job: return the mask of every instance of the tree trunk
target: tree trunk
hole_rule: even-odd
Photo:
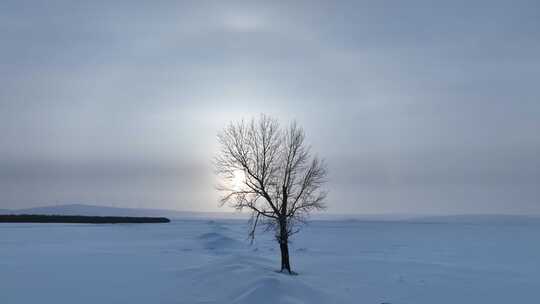
[[[286,224],[286,220],[281,220],[280,223],[280,233],[279,240],[281,255],[281,272],[286,271],[290,274],[292,273],[290,265],[289,257],[288,240],[288,236]]]
[[[287,241],[280,243],[281,257],[281,272],[286,271],[290,274],[292,273],[291,270],[289,258],[289,254],[288,245]]]

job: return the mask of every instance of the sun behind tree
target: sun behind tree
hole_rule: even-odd
[[[244,172],[241,170],[237,170],[233,172],[233,175],[230,181],[231,190],[232,189],[234,189],[236,191],[241,191],[245,186],[245,182],[246,178]]]
[[[251,211],[250,228],[249,235],[253,241],[258,224],[266,225],[266,231],[274,231],[276,239],[280,246],[281,256],[281,271],[292,273],[289,256],[288,244],[290,236],[297,233],[311,211],[324,209],[327,191],[322,188],[326,180],[327,171],[325,163],[311,153],[310,149],[305,143],[305,132],[294,122],[282,129],[277,120],[262,114],[258,119],[252,119],[248,122],[243,120],[237,123],[232,123],[217,135],[222,149],[215,159],[216,171],[223,181],[218,188],[222,194],[220,201],[222,205],[227,204],[239,210],[246,208]]]

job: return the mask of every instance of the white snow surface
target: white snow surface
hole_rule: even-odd
[[[270,234],[262,234],[252,246],[246,239],[246,222],[242,220],[178,220],[167,224],[127,224],[105,225],[77,224],[0,224],[0,303],[12,304],[25,303],[241,303],[393,303],[438,303],[536,303],[539,297],[540,285],[540,225],[538,221],[513,222],[482,221],[478,223],[418,221],[314,221],[295,237],[291,245],[292,265],[299,275],[291,276],[276,272],[279,266],[279,251]]]

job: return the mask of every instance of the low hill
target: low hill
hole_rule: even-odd
[[[0,210],[0,214],[27,214],[50,215],[66,215],[89,216],[103,216],[136,217],[165,217],[173,219],[196,218],[245,218],[247,214],[220,212],[195,212],[160,209],[149,209],[127,208],[123,208],[103,206],[80,204],[69,204],[67,205],[61,205],[41,207],[22,209],[7,210],[5,209]]]

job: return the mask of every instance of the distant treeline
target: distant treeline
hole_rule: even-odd
[[[78,223],[101,224],[131,223],[167,223],[171,221],[168,218],[162,217],[127,217],[105,216],[80,216],[58,215],[0,215],[0,223]]]

